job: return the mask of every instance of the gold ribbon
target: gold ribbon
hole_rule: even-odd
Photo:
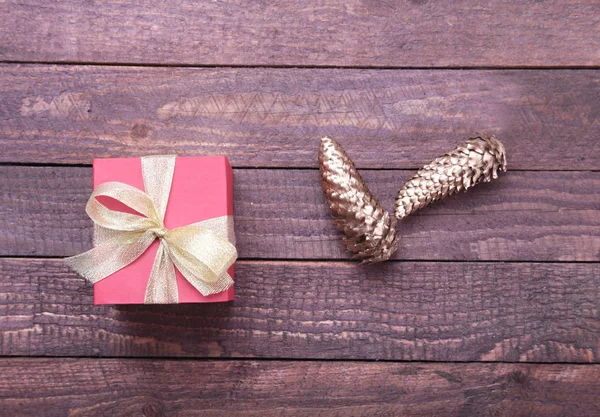
[[[234,283],[227,270],[237,259],[232,216],[223,216],[169,230],[164,227],[164,217],[169,197],[175,165],[175,155],[141,157],[145,192],[126,184],[118,182],[103,183],[94,190],[86,204],[86,211],[95,224],[95,248],[81,254],[65,259],[67,264],[91,283],[96,283],[128,265],[144,253],[157,237],[160,242],[147,285],[144,303],[149,304],[167,304],[179,302],[175,268],[204,296],[222,292]],[[142,215],[110,210],[96,199],[101,196],[114,198]]]

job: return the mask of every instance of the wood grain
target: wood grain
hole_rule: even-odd
[[[0,16],[4,17],[0,26],[0,59],[9,61],[94,62],[193,65],[247,65],[405,67],[522,66],[583,66],[600,64],[600,40],[595,34],[600,33],[600,5],[594,0],[508,2],[489,0],[475,3],[465,0],[383,2],[352,0],[341,3],[332,0],[248,2],[243,1],[195,2],[190,0],[175,2],[144,1],[132,3],[124,0],[97,3],[78,0],[56,3],[37,1],[26,2],[8,1],[0,3]]]
[[[600,362],[600,264],[395,262],[365,268],[346,262],[239,261],[236,265],[236,300],[231,303],[208,304],[92,306],[92,287],[66,267],[61,260],[22,259],[0,259],[0,354],[26,356],[227,357],[415,360],[446,361]]]
[[[600,189],[600,172],[508,172],[492,183],[479,185],[467,193],[457,195],[407,218],[400,226],[401,244],[395,259],[480,260],[600,261],[600,194],[593,191]],[[239,253],[242,258],[281,259],[348,259],[323,198],[317,170],[272,170],[236,169],[234,185],[235,224]],[[0,254],[6,256],[68,256],[87,250],[92,246],[92,225],[83,208],[91,192],[91,169],[71,167],[36,167],[0,166]],[[393,210],[395,194],[400,185],[412,175],[412,171],[368,171],[363,174],[371,189],[388,210]]]
[[[600,416],[600,193],[600,36],[600,3],[594,0],[496,1],[314,1],[139,2],[71,0],[53,2],[0,0],[0,218],[0,268],[0,390],[0,415],[39,416],[295,415],[534,416]],[[91,190],[91,158],[159,154],[193,155],[227,154],[235,168],[236,231],[241,259],[236,265],[236,301],[221,304],[153,306],[93,306],[92,287],[56,259],[91,248],[91,223],[82,210]],[[467,137],[485,130],[505,142],[510,173],[410,217],[401,226],[401,247],[393,262],[364,269],[349,261],[329,217],[318,182],[316,157],[319,137],[328,135],[340,140],[357,163],[375,194],[391,209],[397,188],[418,168]]]
[[[0,360],[0,372],[11,377],[0,380],[0,405],[6,415],[37,416],[42,409],[45,416],[178,416],[350,416],[397,415],[426,416],[597,416],[600,412],[600,371],[597,366],[584,365],[461,364],[354,363],[350,362],[170,361],[119,359],[54,359],[21,358]]]
[[[542,170],[600,170],[600,151],[598,136],[600,125],[600,70],[558,71],[341,70],[337,69],[224,69],[18,65],[0,66],[0,84],[3,94],[0,104],[0,161],[14,163],[90,163],[93,157],[120,157],[162,153],[186,155],[226,154],[235,167],[317,167],[318,138],[328,135],[340,140],[360,168],[418,168],[480,130],[495,134],[506,144],[509,169]]]

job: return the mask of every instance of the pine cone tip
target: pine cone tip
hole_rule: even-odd
[[[469,139],[466,141],[483,141],[485,144],[484,149],[493,157],[491,165],[493,169],[493,179],[497,179],[497,171],[506,172],[507,168],[506,154],[504,145],[493,135],[489,135],[483,131],[482,133],[478,133],[478,136]]]

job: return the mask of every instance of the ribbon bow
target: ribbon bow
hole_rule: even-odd
[[[146,290],[144,303],[178,303],[178,293],[175,268],[203,295],[219,293],[231,286],[233,281],[227,270],[237,259],[232,216],[223,216],[169,230],[164,227],[164,217],[169,197],[175,165],[175,155],[141,157],[145,192],[126,184],[118,182],[103,183],[94,190],[86,204],[86,211],[95,224],[95,248],[65,260],[70,267],[92,283],[96,283],[133,262],[158,238],[160,243],[152,268]],[[111,197],[141,214],[131,214],[109,209],[96,199],[101,196]]]

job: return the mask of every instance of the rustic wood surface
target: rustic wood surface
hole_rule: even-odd
[[[58,259],[0,259],[0,290],[3,333],[0,337],[0,354],[26,356],[78,356],[229,357],[469,361],[600,362],[600,313],[597,306],[600,293],[600,264],[417,262],[393,262],[368,268],[345,262],[240,261],[236,266],[236,298],[234,302],[215,305],[129,306],[92,306],[92,287],[72,272]]]
[[[600,3],[594,0],[496,1],[396,1],[220,2],[28,1],[9,0],[0,2],[0,376],[0,416],[189,416],[193,415],[428,416],[600,416],[600,36]],[[191,155],[227,154],[235,169],[235,221],[241,259],[236,266],[236,299],[232,303],[159,306],[93,306],[91,285],[66,268],[61,258],[90,248],[92,228],[83,208],[91,190],[91,158],[161,154]],[[317,158],[318,138],[329,134],[343,144],[384,206],[391,210],[397,188],[421,166],[481,130],[494,134],[507,146],[509,173],[422,211],[401,223],[401,247],[393,261],[366,269],[349,260],[332,225],[318,183]]]
[[[600,172],[509,172],[493,183],[481,184],[467,193],[454,196],[406,219],[401,225],[402,240],[395,259],[458,260],[600,261],[600,194],[591,191],[600,189]],[[349,255],[340,243],[340,235],[333,225],[320,188],[318,170],[283,170],[235,169],[234,198],[237,244],[241,258],[282,259],[348,259]],[[83,209],[91,192],[91,168],[69,167],[37,167],[5,166],[0,169],[0,256],[70,256],[92,248],[92,223]],[[392,211],[396,191],[415,171],[364,171],[364,177],[375,194]]]
[[[0,361],[0,372],[11,377],[0,379],[0,396],[6,415],[35,415],[44,409],[44,416],[112,416],[117,415],[140,416],[191,415],[214,416],[351,416],[396,415],[408,416],[555,416],[576,415],[581,417],[596,416],[600,413],[600,366],[501,364],[431,364],[330,362],[196,361],[101,359],[52,359],[20,358]]]
[[[105,3],[76,0],[55,3],[38,0],[25,2],[9,0],[0,3],[0,15],[6,16],[0,26],[0,60],[15,61],[142,63],[146,64],[328,66],[403,67],[526,66],[587,66],[600,64],[600,36],[600,4],[594,0],[555,0],[512,2],[489,0],[474,3],[468,0],[350,1],[339,2],[331,0],[250,2],[242,1],[196,2],[191,0],[169,2],[117,0]]]
[[[600,124],[600,70],[560,71],[539,70],[517,71],[381,70],[241,68],[224,69],[16,65],[0,66],[0,87],[3,93],[0,109],[0,162],[91,164],[92,158],[134,156],[151,153],[174,153],[190,155],[227,154],[235,167],[317,167],[318,139],[326,134],[339,139],[359,167],[416,169],[480,130],[496,134],[507,147],[509,170],[600,170],[600,147],[597,142]]]

